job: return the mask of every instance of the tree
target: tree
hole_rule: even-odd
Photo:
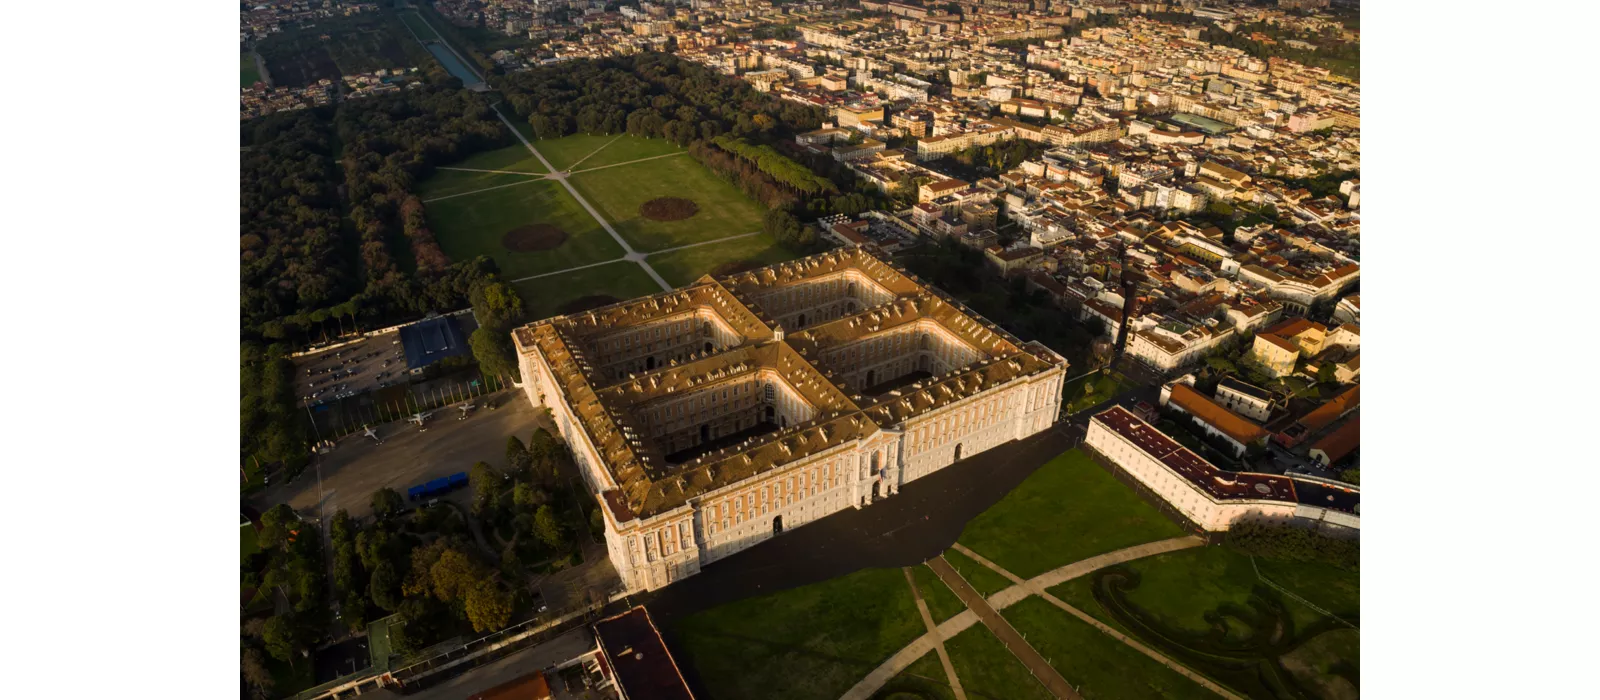
[[[1337,368],[1334,362],[1328,361],[1324,361],[1319,367],[1317,375],[1318,382],[1322,384],[1337,384]]]
[[[548,501],[548,497],[536,489],[531,483],[518,483],[513,490],[513,504],[520,510],[532,509]]]
[[[262,630],[262,641],[268,653],[277,660],[293,664],[293,658],[300,648],[293,621],[284,615],[275,615],[267,621]]]
[[[548,505],[541,505],[534,516],[534,535],[549,548],[558,551],[564,551],[567,547],[567,538],[552,507]]]
[[[480,567],[464,553],[458,549],[451,547],[442,552],[429,570],[435,596],[442,602],[450,603],[465,597],[480,577]]]
[[[508,624],[513,609],[511,595],[493,580],[481,580],[466,594],[465,605],[467,615],[475,630],[479,633],[502,629]]]
[[[260,650],[253,646],[243,646],[241,652],[241,658],[240,663],[241,673],[246,683],[252,690],[252,695],[255,700],[266,700],[273,697],[274,680],[272,675],[266,667],[265,660]]]
[[[517,376],[518,370],[509,336],[492,330],[487,327],[479,327],[472,332],[469,338],[469,345],[483,374],[496,377]]]
[[[521,474],[526,472],[532,464],[532,457],[522,441],[515,436],[509,436],[507,440],[506,455],[507,469],[514,474]]]
[[[394,489],[385,487],[373,492],[371,499],[371,507],[376,517],[381,521],[386,520],[402,511],[405,506],[404,498]]]
[[[478,462],[471,469],[469,479],[474,489],[473,514],[480,514],[491,508],[501,492],[503,479],[487,462]]]
[[[271,549],[281,547],[293,534],[294,530],[299,529],[300,519],[290,506],[280,503],[270,509],[261,516],[261,528],[258,538],[260,546],[264,549]]]
[[[374,604],[383,609],[390,612],[398,612],[402,599],[400,593],[401,579],[393,563],[385,561],[378,564],[371,574],[369,585],[369,597]]]
[[[1359,468],[1351,468],[1340,471],[1339,479],[1353,485],[1359,486],[1360,476],[1360,472]]]

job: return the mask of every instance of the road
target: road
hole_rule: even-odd
[[[301,514],[318,515],[318,471],[327,500],[322,506],[330,516],[341,507],[358,519],[370,514],[370,495],[381,487],[392,487],[403,494],[412,485],[469,469],[477,461],[485,461],[498,468],[504,468],[506,440],[515,435],[527,443],[537,425],[537,413],[523,393],[514,389],[487,397],[501,406],[492,410],[484,408],[484,399],[477,399],[479,407],[465,420],[458,420],[456,410],[439,410],[427,421],[427,432],[419,432],[416,425],[408,422],[389,423],[376,429],[383,442],[380,446],[358,432],[342,439],[330,454],[313,457],[317,462],[292,483],[272,485],[246,499],[245,505],[263,512],[279,503],[287,503]]]
[[[1006,647],[1055,697],[1065,700],[1082,700],[1080,696],[1066,680],[995,610],[940,556],[929,561],[928,565],[939,577]]]

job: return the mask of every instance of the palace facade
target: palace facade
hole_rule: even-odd
[[[652,590],[697,573],[702,566],[844,508],[859,508],[897,493],[903,485],[981,451],[1046,430],[1058,417],[1066,360],[1039,343],[1021,341],[874,253],[854,247],[718,278],[707,276],[677,290],[538,322],[513,331],[524,388],[535,405],[547,406],[587,485],[602,503],[608,551],[629,590]]]

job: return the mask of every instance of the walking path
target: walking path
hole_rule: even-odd
[[[544,180],[544,176],[539,176],[535,175],[530,177],[526,180],[465,192],[442,196],[429,199],[423,200],[424,203],[428,203],[435,202],[456,197],[465,196],[482,192],[521,185],[531,182]]]
[[[473,172],[502,174],[526,176],[533,178],[547,178],[549,174],[491,169],[485,169],[458,167],[439,166],[436,170],[443,170]]]
[[[929,566],[1002,643],[1044,686],[1055,697],[1062,700],[1082,700],[1076,691],[1015,629],[1011,624],[983,599],[981,595],[940,556],[928,562]]]
[[[570,183],[565,177],[557,176],[556,178],[580,204],[627,253],[624,257],[639,264],[648,275],[657,282],[663,291],[671,291],[674,287],[665,281],[647,262],[644,254],[635,251],[628,243]],[[515,127],[497,107],[493,108],[496,114],[505,125],[542,164],[552,173],[557,172],[544,157]]]
[[[989,598],[985,604],[996,610],[1002,610],[1036,593],[1046,596],[1045,589],[1105,567],[1141,558],[1203,545],[1204,540],[1193,536],[1185,536],[1135,546],[1085,559],[1063,566],[1002,590]],[[970,608],[938,625],[937,630],[923,635],[892,655],[842,696],[840,700],[867,700],[890,680],[936,646],[936,640],[950,639],[980,620],[975,612]],[[1234,696],[1212,683],[1152,651],[1130,644],[1204,686],[1230,698]],[[1018,577],[995,566],[985,558],[977,557],[977,561],[995,569],[1010,580],[1021,581]],[[968,556],[976,556],[964,547],[956,546]],[[1097,624],[1103,631],[1109,628]]]
[[[568,166],[566,170],[570,172],[579,164],[593,156],[613,143],[624,134],[619,134],[601,146]]]
[[[590,268],[631,260],[631,258],[627,256],[595,263],[587,264],[529,276],[512,280],[509,282],[518,282],[568,273]],[[761,231],[744,234],[737,234],[732,236],[654,251],[643,255],[647,257],[664,253],[700,246],[724,242],[759,235]]]
[[[944,646],[943,641],[937,634],[937,627],[933,621],[931,614],[918,588],[910,567],[903,567],[903,571],[911,588],[920,615],[929,634],[932,638],[935,650],[945,671],[949,684],[957,700],[966,700],[966,696]]]
[[[664,158],[672,157],[685,154],[686,150],[672,153],[644,158],[623,162],[598,166],[581,170],[572,170],[569,165],[568,174],[576,174],[595,171],[597,170],[627,165]]]

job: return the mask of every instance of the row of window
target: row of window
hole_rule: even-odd
[[[705,506],[705,519],[708,535],[713,535],[732,526],[743,524],[747,520],[767,514],[770,510],[791,505],[799,498],[809,498],[837,486],[837,474],[836,461],[831,461],[824,465],[815,465],[796,475],[792,474],[785,479],[781,479],[724,498],[719,502]]]

